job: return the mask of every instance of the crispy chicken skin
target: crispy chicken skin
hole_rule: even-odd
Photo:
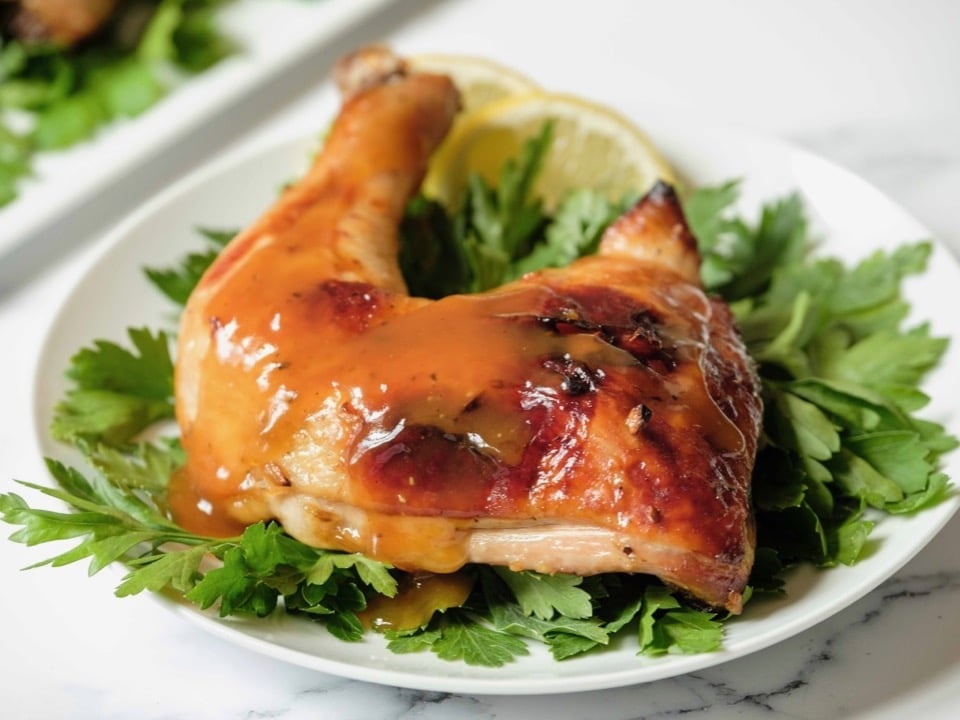
[[[709,605],[739,613],[755,547],[749,487],[761,417],[757,378],[725,305],[705,295],[699,280],[699,257],[672,189],[660,184],[606,231],[598,254],[561,269],[539,271],[489,293],[430,301],[408,297],[397,263],[397,224],[458,107],[457,91],[446,77],[410,73],[385,50],[374,48],[347,58],[337,71],[347,100],[312,170],[226,250],[197,287],[183,315],[176,377],[177,411],[189,462],[173,482],[171,498],[179,522],[207,532],[228,533],[257,520],[278,519],[291,534],[315,546],[362,552],[405,569],[449,573],[471,562],[568,573],[635,572],[656,575]]]

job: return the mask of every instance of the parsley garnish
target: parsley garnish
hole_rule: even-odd
[[[802,561],[823,565],[850,564],[859,559],[875,520],[864,512],[869,507],[889,513],[913,512],[943,499],[948,480],[938,469],[940,456],[958,445],[941,427],[912,415],[929,401],[918,387],[927,371],[934,367],[947,348],[947,339],[931,337],[928,326],[903,327],[909,308],[900,291],[903,279],[924,270],[931,248],[929,241],[904,246],[890,253],[878,251],[850,268],[834,259],[805,259],[810,247],[802,206],[795,195],[764,206],[758,226],[752,227],[728,213],[738,194],[736,182],[697,193],[687,204],[691,226],[703,245],[705,283],[731,303],[752,357],[759,363],[766,410],[763,441],[754,482],[754,497],[763,562],[758,563],[751,581],[763,587],[777,586],[780,567]]]
[[[168,518],[163,502],[171,470],[162,445],[138,445],[128,453],[99,448],[90,453],[98,472],[88,477],[51,459],[47,466],[60,487],[50,488],[28,483],[21,484],[68,504],[73,510],[65,513],[33,509],[16,493],[0,494],[0,514],[7,523],[21,526],[10,539],[30,545],[57,540],[84,538],[75,548],[37,564],[58,566],[89,558],[91,574],[116,561],[125,562],[129,571],[115,592],[119,596],[173,588],[204,609],[218,603],[220,615],[244,614],[264,617],[274,610],[282,596],[288,610],[323,622],[333,634],[348,640],[359,639],[361,628],[355,612],[365,607],[368,592],[393,596],[397,584],[388,567],[359,555],[316,550],[289,537],[275,524],[258,523],[248,527],[241,536],[230,538],[201,537],[181,529]],[[220,567],[203,571],[200,565],[211,557],[223,561]],[[172,456],[178,458],[179,448],[170,444]]]
[[[595,252],[604,228],[625,210],[629,202],[613,203],[594,190],[576,190],[563,200],[552,217],[547,215],[540,199],[531,196],[532,187],[551,139],[551,124],[546,124],[540,134],[525,143],[520,158],[504,163],[496,188],[488,186],[477,173],[469,176],[467,190],[459,210],[451,214],[438,202],[419,196],[412,201],[400,230],[401,242],[400,263],[411,294],[436,299],[448,294],[482,292],[511,281],[526,272],[546,267],[563,267],[579,256]]]
[[[168,338],[162,331],[154,335],[147,329],[128,329],[134,352],[112,342],[103,340],[96,341],[93,347],[80,350],[72,359],[67,375],[75,384],[57,406],[50,432],[56,439],[76,444],[104,442],[112,446],[122,445],[154,423],[173,416],[173,365],[169,355]]]
[[[809,259],[811,247],[801,200],[793,195],[765,205],[755,226],[733,213],[738,183],[697,190],[684,202],[688,219],[702,246],[704,284],[731,304],[762,378],[767,417],[753,485],[759,544],[749,591],[780,591],[786,567],[805,561],[824,566],[857,562],[879,514],[913,512],[941,500],[948,491],[948,479],[938,470],[940,456],[958,445],[942,426],[914,416],[928,401],[918,385],[945,352],[947,340],[931,336],[928,326],[904,327],[908,307],[899,290],[904,279],[925,269],[930,243],[907,245],[892,253],[878,252],[850,268],[833,259]],[[0,515],[18,528],[11,539],[29,544],[77,538],[77,546],[40,564],[60,565],[89,558],[91,573],[119,560],[129,568],[117,595],[171,588],[203,608],[216,607],[221,614],[267,615],[280,610],[317,620],[339,639],[356,641],[365,632],[358,615],[373,596],[397,593],[399,573],[364,556],[313,549],[295,540],[274,524],[255,523],[235,538],[205,538],[184,531],[171,522],[166,502],[167,483],[184,458],[177,439],[142,440],[143,431],[172,417],[172,366],[166,333],[130,329],[131,350],[104,340],[76,353],[67,372],[74,385],[56,409],[52,433],[83,451],[94,473],[88,477],[51,459],[47,464],[59,487],[25,486],[66,503],[73,511],[61,513],[32,508],[17,494],[0,495]],[[387,632],[388,648],[399,653],[430,651],[445,659],[496,668],[528,653],[527,641],[543,642],[558,660],[603,648],[618,634],[632,633],[642,655],[707,652],[721,647],[724,618],[702,611],[651,577],[611,574],[585,578],[476,566],[467,568],[474,586],[465,606],[435,612],[423,627]],[[432,297],[491,288],[536,268],[564,265],[595,250],[603,230],[625,207],[585,190],[574,191],[550,215],[529,191],[551,135],[549,125],[502,172],[497,188],[471,177],[462,206],[452,213],[424,196],[413,200],[401,228],[401,265],[412,293]],[[202,231],[209,246],[170,268],[147,268],[146,276],[172,301],[181,306],[232,232]]]
[[[167,94],[178,78],[202,72],[232,52],[232,44],[216,30],[214,12],[225,0],[145,0],[135,3],[121,2],[107,23],[95,36],[70,49],[52,44],[3,39],[0,43],[0,110],[15,110],[30,128],[14,131],[6,115],[0,115],[0,207],[16,198],[18,181],[30,173],[33,152],[63,149],[90,137],[101,127],[119,118],[138,116]]]

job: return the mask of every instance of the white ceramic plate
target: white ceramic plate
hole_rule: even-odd
[[[75,209],[111,195],[105,191],[149,161],[176,154],[189,134],[227,109],[239,115],[237,108],[257,105],[258,90],[328,43],[384,8],[393,0],[327,0],[308,2],[301,0],[236,0],[220,10],[222,29],[238,47],[235,53],[207,71],[189,79],[138,118],[115,122],[99,130],[95,136],[66,150],[39,154],[34,160],[34,176],[22,183],[18,198],[0,209],[0,256],[35,237],[37,233]],[[303,82],[322,81],[324,74],[308,75]],[[228,128],[238,117],[221,118]],[[268,106],[258,109],[264,113],[270,110]]]
[[[560,693],[635,684],[686,673],[748,654],[788,638],[848,606],[898,570],[942,528],[960,504],[957,497],[917,516],[884,519],[877,529],[870,554],[857,566],[822,572],[804,569],[791,576],[786,599],[754,601],[741,618],[729,623],[724,649],[716,653],[651,659],[636,657],[633,642],[622,642],[604,652],[556,663],[543,648],[535,647],[530,656],[499,670],[442,662],[430,653],[395,655],[386,650],[382,639],[374,635],[357,644],[342,643],[311,622],[283,616],[253,621],[221,620],[182,604],[177,609],[200,628],[239,645],[288,662],[355,679],[428,690],[470,693],[523,694]],[[274,198],[279,185],[303,169],[312,143],[308,138],[229,156],[175,186],[130,218],[106,242],[105,250],[68,298],[53,326],[37,368],[37,427],[45,453],[65,458],[65,451],[46,436],[51,407],[63,390],[62,372],[72,352],[96,338],[125,339],[126,326],[172,326],[171,307],[141,278],[141,266],[168,264],[199,245],[194,226],[236,227],[249,221]],[[845,170],[784,143],[728,130],[699,128],[674,122],[643,123],[684,177],[709,184],[733,177],[744,178],[742,206],[753,217],[760,201],[795,189],[800,192],[813,217],[816,232],[824,238],[823,251],[853,261],[876,249],[929,237],[924,228],[883,195]],[[928,274],[908,287],[917,318],[930,319],[936,332],[960,339],[960,315],[942,300],[960,288],[960,268],[947,251],[937,245]],[[947,424],[954,434],[959,434],[957,373],[940,370],[931,376],[927,389],[934,399],[925,416]],[[960,350],[955,346],[941,367],[957,369]],[[954,454],[946,471],[960,478],[960,456]]]

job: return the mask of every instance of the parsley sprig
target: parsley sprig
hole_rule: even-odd
[[[470,174],[463,203],[452,215],[440,202],[421,196],[414,199],[400,228],[401,241],[400,264],[412,295],[435,298],[451,294],[482,292],[515,279],[526,272],[546,267],[562,267],[581,256],[595,252],[604,229],[627,208],[632,198],[613,203],[594,189],[577,189],[565,198],[552,216],[547,214],[540,199],[532,196],[532,188],[552,138],[552,127],[548,122],[539,133],[524,144],[520,157],[505,163],[496,186],[491,188],[478,174]]]
[[[905,327],[909,308],[900,291],[904,279],[925,269],[931,244],[921,243],[874,254],[851,268],[833,259],[814,259],[801,199],[792,195],[764,205],[755,225],[734,213],[739,187],[736,181],[694,191],[684,208],[702,247],[704,284],[730,302],[761,375],[766,409],[762,445],[753,482],[759,544],[750,590],[781,592],[786,568],[804,561],[826,566],[857,561],[881,513],[912,513],[939,501],[950,490],[938,459],[958,444],[941,426],[916,416],[928,399],[919,387],[925,373],[939,361],[948,344],[923,325]],[[67,373],[74,385],[55,409],[53,436],[80,449],[93,472],[87,476],[52,459],[47,464],[58,487],[23,484],[71,507],[69,513],[35,509],[14,493],[0,495],[0,516],[18,528],[11,539],[31,544],[79,538],[75,547],[40,564],[60,565],[89,558],[91,573],[117,561],[129,569],[116,594],[172,589],[202,608],[261,617],[280,610],[318,621],[339,639],[355,641],[365,632],[359,615],[375,595],[395,595],[401,574],[388,566],[359,555],[313,549],[286,535],[277,524],[257,523],[234,538],[207,538],[188,533],[171,522],[166,496],[167,483],[184,459],[177,439],[143,440],[144,432],[172,420],[172,366],[167,333],[130,328],[130,348],[102,340],[74,355]],[[701,610],[651,577],[611,574],[584,578],[477,566],[466,568],[474,588],[463,607],[437,611],[422,627],[388,631],[388,648],[399,653],[430,651],[442,659],[498,667],[528,653],[528,641],[544,643],[558,661],[606,647],[617,634],[632,633],[641,654],[709,652],[721,646],[724,618]],[[586,189],[571,193],[551,216],[529,192],[551,135],[548,125],[503,172],[496,188],[471,177],[462,206],[452,213],[427,197],[413,200],[401,228],[401,264],[412,293],[432,297],[488,289],[540,267],[561,266],[596,249],[603,230],[625,207]],[[232,232],[201,231],[208,245],[170,268],[148,268],[145,275],[174,303],[181,306]]]
[[[171,470],[170,457],[181,459],[176,443],[169,444],[170,455],[161,446],[140,444],[122,453],[100,448],[91,456],[98,471],[88,477],[52,459],[46,464],[58,486],[54,488],[28,483],[22,485],[68,504],[70,512],[33,509],[16,493],[0,494],[0,514],[7,523],[21,526],[10,538],[29,545],[81,537],[82,541],[71,549],[34,565],[64,565],[89,558],[91,575],[117,560],[126,564],[129,571],[115,591],[120,596],[172,588],[203,609],[218,604],[220,616],[239,614],[263,617],[275,610],[282,596],[287,610],[321,619],[332,634],[346,640],[358,640],[363,631],[355,612],[365,607],[368,592],[394,596],[397,584],[388,566],[357,554],[336,553],[309,547],[289,537],[275,524],[255,523],[236,538],[208,538],[191,533],[174,524],[165,509],[165,493]],[[218,567],[208,568],[213,558],[221,562]]]

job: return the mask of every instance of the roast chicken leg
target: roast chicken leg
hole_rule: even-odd
[[[711,606],[739,612],[755,548],[749,488],[761,417],[757,378],[726,307],[703,293],[696,247],[671,188],[660,184],[606,231],[598,254],[561,269],[539,271],[491,292],[431,301],[409,297],[397,263],[399,220],[457,110],[458,93],[447,77],[413,73],[385,50],[374,49],[346,58],[337,71],[346,100],[314,167],[254,224],[233,241],[196,287],[182,319],[176,377],[177,411],[188,461],[171,491],[176,515],[188,527],[226,534],[255,521],[275,518],[294,536],[314,546],[361,552],[404,569],[447,574],[470,562],[584,575],[606,572],[652,573]]]

